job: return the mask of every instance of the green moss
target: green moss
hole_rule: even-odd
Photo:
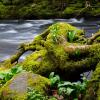
[[[5,70],[10,68],[14,66],[16,64],[13,63],[12,65],[10,59],[8,59],[6,60],[5,61],[0,63],[0,71],[4,69],[5,69]]]
[[[62,12],[65,14],[73,14],[75,10],[74,11],[75,7],[68,7]]]
[[[40,92],[40,93],[44,95],[45,94],[46,96],[47,92],[47,89],[50,84],[50,83],[49,79],[46,78],[36,74],[34,74],[30,72],[25,72],[21,73],[15,76],[3,86],[0,90],[0,100],[9,100],[7,99],[12,100],[26,100],[27,96],[28,87],[29,88],[35,89],[35,90]]]
[[[93,74],[92,77],[92,81],[96,81],[99,82],[100,78],[100,63],[98,63],[96,67],[96,69]]]
[[[58,37],[59,38],[63,36],[63,37],[67,38],[67,32],[72,30],[76,31],[77,36],[79,36],[85,33],[84,32],[84,31],[77,28],[67,23],[61,22],[60,23],[52,24],[54,25],[50,26],[50,33],[47,38],[47,40],[50,39],[52,39],[52,35],[54,30],[56,29],[54,28],[58,28],[56,30]]]
[[[100,50],[99,46],[100,46],[99,44],[94,44],[92,48],[91,47],[89,51],[90,53],[90,57],[93,57],[93,55],[96,59],[97,57],[99,62],[100,57]]]
[[[96,43],[100,43],[100,37],[97,37],[95,41],[93,42]]]
[[[92,10],[90,12],[91,15],[94,16],[100,16],[100,8],[92,8]]]
[[[30,71],[32,71],[36,73],[47,74],[48,73],[49,75],[49,72],[47,72],[50,67],[50,70],[54,70],[51,68],[53,67],[53,63],[48,56],[47,51],[45,50],[39,50],[41,51],[37,51],[33,53],[29,56],[27,57],[25,61],[24,61],[22,65],[23,65],[23,69]]]
[[[92,77],[89,83],[87,91],[87,95],[86,95],[84,100],[90,100],[91,99],[96,100],[100,100],[100,62],[99,62],[96,67],[96,70],[93,72]]]
[[[10,84],[13,79],[13,78],[5,84],[0,90],[0,99],[2,100],[6,100],[10,99],[13,100],[11,99],[16,100],[25,100],[27,94],[25,92],[21,93],[17,93],[19,92],[15,90],[11,90],[9,84],[10,86]]]
[[[34,82],[33,79],[31,76],[31,73],[30,76],[27,78],[29,78],[28,83],[29,87],[34,88],[35,86],[35,90],[39,91],[41,94],[46,94],[47,90],[46,84],[48,87],[50,84],[50,80],[44,77],[40,76],[39,76],[35,78],[34,77]]]
[[[34,46],[38,46],[37,47],[36,51],[28,56],[27,55],[26,59],[22,62],[23,68],[24,69],[28,71],[33,71],[35,73],[39,73],[39,74],[47,76],[50,72],[55,71],[57,72],[65,63],[69,58],[68,59],[68,55],[65,51],[64,47],[70,44],[67,41],[67,32],[70,30],[74,30],[76,31],[76,35],[78,36],[82,36],[83,34],[83,30],[77,29],[76,27],[72,26],[71,25],[66,23],[61,22],[59,23],[54,24],[51,26],[44,32],[35,38],[35,40],[31,43],[33,44],[37,44]],[[57,38],[57,42],[55,44],[55,40],[54,42],[52,35],[55,34],[56,31]],[[37,49],[42,46],[40,45],[43,44],[43,46],[41,49]],[[58,70],[57,69],[58,67]]]
[[[31,55],[27,57],[25,61],[23,63],[23,68],[26,70],[30,70],[35,71],[41,66],[39,66],[41,62],[42,58],[43,60],[42,56],[44,56],[46,52],[45,50],[40,50],[42,51],[37,51],[31,54]],[[40,60],[41,61],[38,60],[39,58]]]

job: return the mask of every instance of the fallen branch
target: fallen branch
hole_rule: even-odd
[[[96,32],[98,33],[95,33],[92,37],[88,38],[87,44],[90,45],[94,42],[94,40],[100,36],[100,32]]]

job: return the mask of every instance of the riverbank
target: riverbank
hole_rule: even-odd
[[[78,20],[79,19],[72,18],[70,19],[57,19],[41,20],[21,20],[23,21],[17,20],[1,20],[0,23],[0,61],[4,61],[3,60],[8,58],[13,54],[15,53],[18,47],[21,43],[23,43],[33,40],[33,38],[40,33],[42,33],[44,30],[45,29],[50,25],[57,22],[65,22],[70,23],[70,24],[75,26],[81,29],[84,29],[85,31],[85,35],[86,37],[90,37],[92,33],[96,33],[100,28],[100,19],[98,20],[94,19],[90,20],[86,20],[82,18]],[[21,57],[21,60],[25,59],[26,54]]]
[[[100,86],[99,88],[100,81],[99,83],[100,75],[100,31],[97,32],[89,38],[85,38],[85,31],[82,29],[80,29],[69,24],[65,22],[59,22],[50,26],[43,32],[36,37],[35,37],[33,41],[28,43],[24,43],[19,46],[19,48],[15,54],[10,57],[10,58],[5,60],[4,62],[0,63],[0,72],[1,77],[0,84],[1,88],[0,89],[0,100],[10,99],[14,100],[34,100],[32,99],[28,99],[40,93],[40,94],[44,95],[41,97],[48,96],[53,96],[57,99],[54,100],[58,100],[58,96],[60,96],[64,97],[60,100],[65,100],[67,96],[64,95],[66,94],[68,95],[68,99],[66,100],[70,100],[70,97],[74,100],[73,98],[82,98],[82,100],[91,100],[93,97],[93,100],[100,100]],[[84,76],[83,79],[83,83],[79,82],[74,82],[80,79],[80,74],[87,72],[93,70],[93,73],[91,78],[88,82]],[[20,64],[19,60],[22,55],[28,51],[32,51],[31,55],[30,53]],[[66,82],[60,80],[59,74],[61,76],[61,80],[66,80]],[[40,99],[43,100],[52,100],[54,99]],[[49,79],[45,78],[49,76]],[[48,91],[53,91],[54,92],[50,92]],[[59,89],[59,93],[58,91],[57,89]],[[77,95],[73,95],[73,93],[75,94]],[[56,75],[54,73],[55,71]],[[73,82],[75,83],[70,83]],[[54,84],[56,83],[57,85]],[[69,86],[68,88],[66,87]],[[58,88],[61,87],[60,89]],[[75,88],[78,87],[77,89]]]
[[[99,18],[100,16],[100,5],[99,1],[95,2],[88,7],[86,7],[83,1],[79,1],[79,0],[75,2],[76,1],[72,0],[72,2],[64,1],[60,2],[62,1],[56,1],[50,0],[52,1],[46,0],[34,0],[36,1],[31,0],[25,1],[21,0],[5,1],[5,0],[0,2],[0,19],[41,19],[58,18],[74,18],[72,17],[78,18],[83,17],[89,19],[90,17],[93,18]]]

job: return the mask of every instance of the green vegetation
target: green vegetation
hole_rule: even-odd
[[[64,98],[65,99],[70,100],[71,97],[73,100],[77,100],[82,99],[82,96],[84,96],[86,92],[86,89],[88,84],[88,80],[83,76],[82,78],[82,82],[79,81],[77,82],[61,81],[59,76],[58,75],[54,75],[54,72],[52,72],[49,77],[49,78],[51,82],[51,88],[53,89],[57,89],[57,91],[58,95],[62,95]]]
[[[59,38],[58,36],[60,35],[58,35],[59,31],[59,27],[57,23],[50,29],[50,33],[52,34],[52,38],[54,42],[54,43],[58,43],[57,42]]]
[[[69,42],[73,42],[75,38],[76,32],[74,30],[70,30],[69,32],[68,30],[67,37],[67,38]]]
[[[78,98],[82,98],[86,92],[86,88],[88,83],[88,80],[84,77],[82,78],[82,82],[78,81],[79,82],[72,82],[72,83],[68,81],[62,81],[59,76],[60,75],[55,75],[54,72],[51,72],[49,76],[50,84],[50,89],[48,91],[49,94],[49,91],[56,90],[56,93],[58,94],[54,95],[52,91],[52,96],[51,94],[45,95],[43,95],[41,91],[40,93],[39,91],[29,87],[27,90],[27,100],[57,100],[61,95],[64,99],[68,99],[69,100],[71,98],[74,100],[78,100]],[[19,73],[23,71],[22,68],[23,67],[16,66],[14,67],[9,70],[5,72],[1,72],[0,75],[1,80],[1,84],[3,84],[10,80],[12,77]]]
[[[37,36],[34,41],[35,41],[36,45],[32,44],[34,48],[35,46],[37,50],[28,56],[26,58],[22,63],[23,69],[27,70],[28,71],[33,71],[35,73],[48,76],[48,72],[49,73],[53,71],[55,72],[56,71],[60,69],[63,71],[65,69],[63,69],[64,67],[62,66],[66,66],[65,64],[67,58],[68,60],[68,55],[65,51],[63,45],[67,45],[68,41],[67,43],[67,31],[74,30],[76,31],[76,34],[78,38],[82,32],[83,34],[83,30],[77,29],[76,27],[72,26],[69,24],[62,22],[60,23],[56,23],[48,28],[44,33],[41,34],[48,34],[43,40],[42,36]],[[26,46],[26,48],[28,47],[30,46]],[[46,42],[44,41],[45,39],[46,41]],[[43,45],[40,44],[44,43],[43,44]],[[56,59],[53,58],[58,58]],[[59,67],[58,69],[56,68]],[[54,32],[53,30],[54,28]],[[66,74],[65,72],[64,74]],[[57,33],[54,33],[55,32]],[[39,48],[40,47],[42,48]]]
[[[60,79],[59,75],[54,75],[54,72],[51,72],[49,76],[50,82],[51,82],[51,86],[53,89],[56,85],[57,87],[57,85],[60,81]]]
[[[37,99],[41,100],[45,100],[44,97],[45,96],[46,96],[48,91],[47,91],[50,85],[50,80],[47,78],[41,76],[37,74],[35,74],[31,72],[23,71],[25,72],[21,72],[15,75],[3,85],[0,88],[0,100],[9,100],[7,99],[16,100],[33,100],[32,98],[34,98],[34,100],[37,100]]]
[[[15,75],[23,71],[22,67],[20,66],[15,66],[13,67],[9,70],[4,71],[0,71],[0,85],[2,85],[6,83],[8,81]]]
[[[82,16],[87,17],[91,16],[92,17],[99,17],[100,15],[100,7],[99,7],[100,5],[99,0],[88,0],[88,2],[87,4],[87,0],[70,0],[72,1],[66,0],[50,0],[52,1],[48,0],[26,0],[28,1],[22,0],[0,0],[0,18],[3,19],[29,19],[40,18],[38,19],[43,18],[68,18],[81,16],[82,18]]]
[[[5,69],[6,73],[7,69],[13,67],[19,59],[21,55],[30,50],[34,52],[30,54],[26,57],[26,59],[21,62],[17,62],[22,66],[22,68],[27,71],[15,75],[16,72],[17,74],[17,68],[12,71],[9,69],[11,73],[11,76],[9,75],[4,75],[3,78],[1,73],[1,77],[1,82],[3,79],[5,84],[1,86],[0,91],[0,99],[3,100],[26,100],[27,96],[30,98],[35,98],[34,96],[36,96],[36,98],[42,98],[44,96],[50,100],[55,99],[60,99],[65,100],[63,99],[73,100],[77,99],[90,100],[99,100],[100,96],[100,47],[99,36],[100,38],[100,33],[99,31],[91,37],[90,38],[86,38],[83,33],[83,30],[81,30],[71,25],[66,23],[61,22],[50,26],[50,27],[41,34],[38,36],[30,43],[20,45],[20,47],[17,53],[10,58],[5,61],[0,63],[0,72]],[[80,81],[80,74],[81,74],[87,71],[91,71],[92,70],[94,71],[91,78],[89,82],[83,77]],[[33,90],[30,90],[28,95],[26,94],[28,93],[27,88],[31,88]],[[48,78],[47,78],[49,73],[51,73],[48,80]],[[76,31],[74,32],[76,33],[72,33],[72,30]],[[10,78],[8,77],[6,80],[6,76],[10,76]],[[13,77],[12,73],[15,73]],[[54,74],[55,71],[57,75]],[[56,32],[56,35],[52,35],[55,34]],[[88,99],[83,99],[86,98]],[[89,99],[92,98],[94,99]]]
[[[47,100],[46,96],[43,95],[39,92],[31,88],[28,88],[27,95],[28,93],[27,98],[27,100]]]

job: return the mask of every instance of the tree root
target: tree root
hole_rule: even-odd
[[[95,33],[92,37],[88,38],[87,44],[90,45],[95,41],[95,39],[99,37],[100,36],[100,32],[96,32],[98,33]]]

